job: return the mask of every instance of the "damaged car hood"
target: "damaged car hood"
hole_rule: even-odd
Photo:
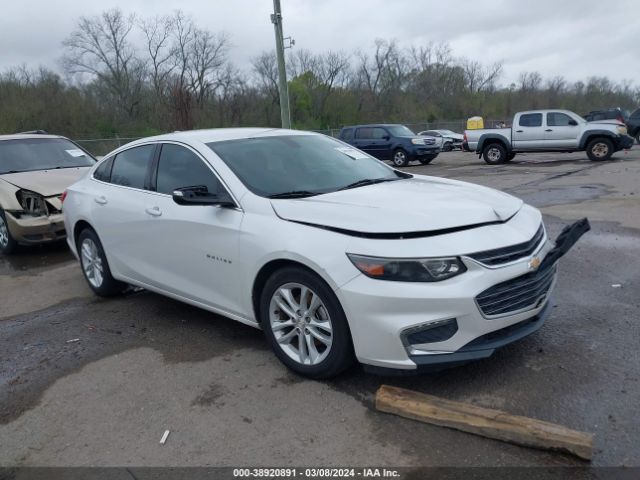
[[[69,185],[74,183],[86,173],[92,167],[75,167],[71,168],[57,169],[13,173],[0,175],[0,179],[12,184],[17,187],[35,192],[47,197],[61,194]]]
[[[383,183],[300,199],[271,200],[277,215],[283,219],[354,234],[395,234],[399,235],[439,233],[507,221],[523,206],[522,200],[492,189],[457,181],[415,175],[413,178]]]

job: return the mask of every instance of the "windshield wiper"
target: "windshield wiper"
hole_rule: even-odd
[[[388,182],[402,179],[399,177],[397,178],[387,178],[369,179],[365,179],[359,180],[343,187],[339,188],[338,191],[350,189],[384,182]]]
[[[301,190],[299,191],[294,191],[278,193],[270,195],[266,198],[275,199],[303,198],[314,196],[320,193],[302,190]]]

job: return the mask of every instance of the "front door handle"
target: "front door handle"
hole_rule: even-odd
[[[158,217],[162,215],[162,212],[159,207],[155,206],[154,207],[148,208],[145,210],[147,214],[152,215],[150,216]]]
[[[517,130],[516,133],[523,133],[523,130]]]
[[[105,196],[98,196],[94,198],[94,200],[95,202],[101,205],[104,205],[108,203],[108,202]]]

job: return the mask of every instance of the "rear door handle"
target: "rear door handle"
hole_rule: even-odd
[[[158,217],[162,215],[162,211],[157,206],[153,206],[155,207],[148,208],[145,210],[147,214],[151,215],[152,216]]]
[[[554,130],[550,129],[546,129],[545,132],[551,132]]]
[[[101,205],[104,205],[108,203],[108,202],[105,196],[98,196],[94,198],[94,200],[95,202]]]
[[[523,133],[523,130],[517,130],[516,133]]]

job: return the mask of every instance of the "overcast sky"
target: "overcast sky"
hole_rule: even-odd
[[[295,37],[296,47],[314,51],[370,49],[375,38],[396,39],[402,46],[426,44],[430,42],[449,42],[455,56],[464,56],[488,63],[500,60],[504,61],[504,73],[499,83],[506,84],[516,80],[519,72],[537,70],[545,77],[561,75],[572,81],[595,75],[607,76],[616,81],[628,80],[640,85],[640,1],[636,0],[454,0],[282,0],[285,34]],[[103,0],[2,0],[2,14],[0,18],[0,70],[16,65],[36,66],[42,64],[55,68],[63,51],[61,43],[73,28],[79,16],[96,14],[113,6],[143,16],[166,14],[178,8],[195,17],[202,28],[230,33],[232,43],[231,58],[238,67],[248,68],[250,59],[263,50],[272,48],[274,41],[273,27],[269,19],[273,6],[270,0]]]

